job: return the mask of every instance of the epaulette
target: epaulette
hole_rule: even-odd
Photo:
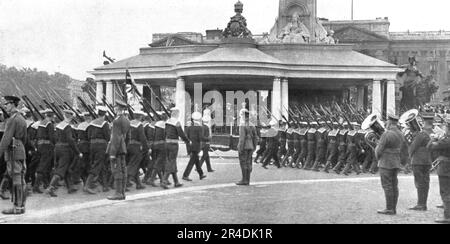
[[[58,124],[56,126],[57,129],[64,130],[67,126],[71,125],[65,121],[63,121]]]
[[[141,124],[142,125],[141,121],[133,120],[130,122],[130,126],[134,128],[138,128]]]
[[[51,122],[50,121],[46,121],[45,123],[45,121],[41,121],[39,124],[39,128],[40,127],[46,128]]]
[[[103,128],[103,127],[107,122],[108,121],[103,121],[99,119],[94,119],[96,120],[91,121],[90,125],[91,125],[98,128]]]
[[[172,125],[176,127],[179,126],[180,126],[180,124],[179,120],[178,120],[174,118],[169,118],[166,122],[166,124]]]
[[[86,131],[86,130],[90,125],[90,124],[86,122],[84,122],[80,123],[77,127],[76,130],[82,131]]]
[[[165,129],[165,122],[163,121],[158,121],[155,123],[155,127],[156,127],[160,128]]]

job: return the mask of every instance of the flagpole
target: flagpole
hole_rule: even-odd
[[[354,2],[355,1],[351,0],[351,19],[353,22],[354,18]]]

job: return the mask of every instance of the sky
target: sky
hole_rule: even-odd
[[[68,0],[0,0],[0,63],[10,66],[36,68],[50,73],[62,72],[82,81],[91,76],[86,72],[102,65],[102,53],[105,49],[107,54],[119,60],[139,54],[139,48],[147,46],[151,43],[152,33],[193,32],[200,32],[204,34],[206,29],[225,28],[230,17],[234,15],[234,3],[238,0]],[[389,17],[391,24],[390,31],[427,31],[450,30],[449,0],[429,0],[425,1],[411,0],[354,0],[354,19],[374,19],[378,17]],[[247,20],[249,29],[255,34],[269,32],[278,13],[278,0],[241,0],[244,4],[244,15]],[[318,0],[318,16],[333,20],[349,20],[351,15],[351,0]]]

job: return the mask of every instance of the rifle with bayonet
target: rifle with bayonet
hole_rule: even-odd
[[[43,101],[47,106],[50,110],[51,109],[56,116],[60,121],[64,121],[64,117],[59,113],[58,109],[55,108],[51,105],[53,104],[51,104],[44,99]]]
[[[335,101],[335,105],[337,109],[342,116],[347,122],[351,130],[354,130],[354,128],[349,119],[346,115],[342,110],[339,105],[339,103],[338,105]]]
[[[88,106],[82,98],[78,96],[77,98],[81,103],[81,104],[84,108],[92,117],[92,118],[97,119],[98,117],[95,112],[94,112],[90,106]]]
[[[37,108],[32,102],[25,94],[22,98],[28,105],[30,110],[34,116],[36,120],[37,121],[42,119],[43,121],[44,117]]]

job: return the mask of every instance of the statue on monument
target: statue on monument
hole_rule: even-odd
[[[296,12],[292,15],[292,20],[283,28],[279,37],[279,39],[281,39],[283,43],[309,43],[310,41],[311,35],[308,29],[302,22],[298,13]]]
[[[226,38],[230,37],[241,38],[252,38],[252,34],[250,30],[247,27],[247,23],[245,18],[241,15],[243,11],[243,5],[239,0],[235,5],[235,11],[236,15],[232,17],[226,28],[223,33],[223,36]]]

